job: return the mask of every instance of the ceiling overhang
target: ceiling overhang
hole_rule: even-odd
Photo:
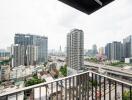
[[[113,1],[115,0],[58,0],[68,5],[81,11],[87,14],[90,14],[100,9]]]

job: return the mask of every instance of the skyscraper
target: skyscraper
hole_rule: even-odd
[[[105,48],[105,55],[106,55],[108,60],[122,60],[123,54],[123,46],[121,42],[113,41],[115,42],[109,43],[107,44]]]
[[[11,55],[13,56],[12,63],[12,67],[16,67],[22,65],[26,65],[26,49],[24,45],[20,45],[16,44],[17,45],[12,45],[11,50]]]
[[[12,45],[11,51],[12,57],[13,55],[12,62],[12,67],[17,67],[21,65],[26,65],[24,66],[32,65],[36,64],[36,63],[38,60],[38,47],[33,45],[28,45],[26,46],[18,44],[14,44],[16,45]]]
[[[123,54],[124,58],[128,58],[132,57],[132,35],[129,36],[124,39],[123,40]]]
[[[97,56],[95,55],[98,54],[97,46],[94,44],[92,48],[93,52],[93,56]]]
[[[111,43],[108,43],[105,47],[105,55],[106,55],[108,60],[111,60]]]
[[[114,41],[113,43],[112,41],[111,48],[111,60],[121,60],[123,55],[123,46],[121,42]]]
[[[102,55],[104,54],[104,47],[100,47],[99,50],[99,54]]]
[[[73,29],[69,34],[68,32],[67,39],[67,63],[68,67],[72,68],[70,69],[75,69],[77,72],[83,67],[84,63],[84,34],[82,30],[77,29]]]
[[[15,34],[14,43],[14,44],[18,44],[23,45],[26,47],[29,45],[35,46],[38,47],[38,59],[37,63],[43,63],[47,62],[47,57],[48,59],[47,55],[48,57],[48,38],[44,36],[33,35],[29,34]]]
[[[32,65],[36,64],[36,63],[38,60],[38,47],[33,45],[28,45],[26,51],[26,56],[27,60],[26,58],[27,62],[26,60],[27,64],[28,65]]]

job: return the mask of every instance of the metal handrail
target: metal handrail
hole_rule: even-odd
[[[132,87],[132,84],[130,83],[125,82],[111,77],[109,77],[105,75],[100,74],[92,71],[88,71],[84,72],[77,74],[62,78],[58,79],[57,79],[53,81],[46,82],[31,86],[22,88],[23,89],[19,89],[12,91],[0,94],[0,98],[1,97],[13,94],[21,92],[32,89],[37,88],[44,86],[47,86],[45,85],[49,84],[60,81],[64,80],[77,76],[82,75],[88,73],[92,73],[102,77],[106,78],[110,80],[117,81],[115,82],[121,83],[128,86]]]

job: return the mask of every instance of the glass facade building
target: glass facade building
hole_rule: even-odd
[[[38,47],[38,63],[43,63],[47,62],[47,58],[48,54],[47,56],[48,52],[48,38],[44,36],[35,35],[27,34],[15,34],[14,43],[14,44],[18,44],[26,46],[30,45],[34,45],[34,46]]]
[[[125,58],[129,58],[132,57],[132,35],[129,36],[124,39],[123,40],[123,49],[124,53],[123,54]]]

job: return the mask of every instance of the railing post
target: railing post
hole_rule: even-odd
[[[53,100],[53,81],[51,84],[51,100]]]
[[[104,100],[106,99],[106,98],[105,94],[106,96],[105,90],[106,92],[106,87],[105,89],[106,85],[106,78],[104,76]]]
[[[32,95],[33,100],[34,100],[34,87],[32,90],[32,94],[33,96]]]
[[[71,78],[69,78],[69,100],[71,100]]]
[[[61,79],[60,83],[61,81],[61,100],[63,100],[63,94],[62,96],[63,92],[63,88],[62,90],[63,84],[62,85],[63,81]]]
[[[41,87],[39,87],[39,94],[40,92],[39,97],[40,95],[39,99],[41,100]]]
[[[79,75],[79,100],[81,100],[81,75]]]
[[[90,82],[89,75],[89,71],[87,74],[87,100],[89,100],[89,80]]]
[[[16,92],[16,100],[18,100],[18,96]]]
[[[67,79],[65,79],[65,100],[67,100]]]
[[[97,74],[95,74],[95,100],[97,100],[97,89],[98,85]]]
[[[122,88],[122,100],[124,99],[124,84],[122,82],[121,86]]]
[[[58,100],[58,80],[56,83],[56,100]]]
[[[78,95],[79,91],[78,93],[79,83],[79,76],[77,76],[75,77],[76,81],[76,100],[78,100]]]
[[[93,84],[93,72],[92,74],[92,100],[94,99],[93,96],[94,98],[93,93],[93,89],[94,91]]]
[[[117,100],[117,82],[115,80],[115,100]]]
[[[48,93],[47,89],[48,85],[45,85],[46,89],[46,100],[47,100],[47,91]]]
[[[74,76],[73,78],[72,81],[73,79],[73,84],[72,89],[73,87],[72,91],[73,89],[73,100],[74,100],[74,93],[75,85],[74,87],[75,82],[74,81]],[[77,88],[77,87],[76,86],[76,88]]]
[[[132,87],[130,85],[130,100],[132,100]]]
[[[101,76],[99,76],[99,92],[100,100],[101,100],[102,93],[101,92],[101,84],[102,86],[101,81]]]
[[[85,82],[84,87],[85,90],[84,91],[85,99],[83,100],[87,100],[86,97],[87,92],[86,94],[87,91],[87,86],[86,88],[87,84],[87,74],[85,74],[84,77]]]
[[[111,100],[111,80],[109,78],[109,100]]]

